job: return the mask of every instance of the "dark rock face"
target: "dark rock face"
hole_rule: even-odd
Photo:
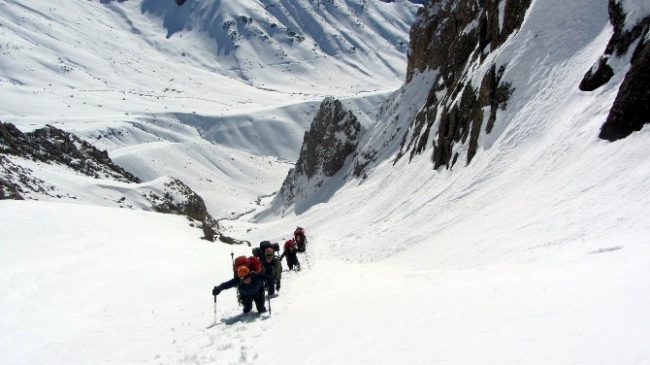
[[[456,143],[468,143],[467,165],[471,161],[477,150],[478,139],[482,130],[489,134],[494,124],[498,109],[506,109],[508,99],[513,91],[511,84],[501,81],[506,65],[495,65],[484,75],[479,89],[474,89],[468,82],[468,64],[480,65],[489,53],[503,44],[508,37],[520,27],[532,1],[506,0],[503,17],[504,21],[501,30],[499,23],[499,0],[491,0],[479,2],[470,0],[430,0],[418,13],[418,17],[410,33],[412,49],[408,59],[407,82],[411,81],[415,74],[429,70],[438,71],[427,101],[415,118],[397,159],[409,153],[411,157],[424,151],[431,136],[437,136],[433,143],[433,161],[435,169],[444,166],[449,168],[455,164],[459,156],[451,151]],[[485,127],[482,108],[491,107]],[[437,131],[433,131],[434,121],[440,119]]]
[[[611,141],[622,139],[639,130],[646,124],[650,123],[650,65],[650,43],[647,39],[650,35],[650,13],[635,24],[630,24],[625,13],[622,0],[609,0],[608,6],[610,21],[613,27],[613,34],[605,50],[603,55],[585,75],[578,88],[583,91],[593,91],[609,82],[614,75],[622,70],[615,70],[609,63],[612,58],[620,58],[629,54],[631,46],[638,41],[631,58],[631,66],[621,85],[617,96],[606,121],[602,126],[599,138]]]
[[[302,150],[296,165],[296,173],[303,175],[310,179],[320,172],[327,177],[333,176],[342,166],[347,156],[355,151],[361,126],[352,112],[344,109],[340,101],[332,99],[327,99],[322,102],[319,110],[312,123],[310,130],[305,133]]]
[[[347,158],[354,153],[357,147],[362,126],[352,112],[345,109],[340,101],[328,97],[322,102],[319,110],[312,123],[310,130],[305,134],[300,155],[295,167],[290,170],[281,188],[279,195],[283,201],[283,205],[288,206],[295,203],[299,205],[299,200],[306,197],[321,186],[327,178],[334,176],[344,165]]]
[[[620,87],[619,92],[614,102],[606,121],[602,126],[599,138],[611,141],[615,141],[626,137],[636,131],[640,131],[644,125],[650,123],[650,42],[640,43],[632,63],[632,65]]]
[[[583,91],[592,91],[607,83],[614,75],[613,69],[607,64],[608,58],[602,57],[597,63],[594,68],[588,71],[585,75],[578,88]]]
[[[497,49],[514,31],[519,28],[530,5],[531,0],[505,0],[503,29],[499,31],[499,0],[491,0],[481,1],[479,6],[475,0],[430,0],[425,6],[418,11],[418,16],[415,23],[411,29],[410,38],[412,51],[409,55],[407,70],[407,83],[416,71],[422,72],[427,69],[442,70],[444,81],[449,88],[462,76],[459,71],[469,62],[484,54],[471,55],[478,50],[482,51]],[[468,27],[473,21],[478,21],[478,27],[473,28]]]

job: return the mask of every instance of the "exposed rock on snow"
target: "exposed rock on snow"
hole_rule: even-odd
[[[357,118],[351,111],[345,109],[340,101],[332,98],[326,98],[321,104],[320,108],[312,123],[310,130],[306,132],[298,161],[295,167],[290,170],[283,184],[277,199],[280,199],[285,207],[295,204],[298,211],[308,208],[310,199],[327,180],[332,177],[344,166],[346,159],[354,153],[357,147],[362,127]]]

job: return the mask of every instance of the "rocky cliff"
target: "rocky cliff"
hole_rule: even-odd
[[[643,7],[634,1],[618,0],[609,0],[608,7],[610,22],[613,28],[613,34],[603,54],[600,58],[586,74],[580,85],[580,89],[587,92],[593,91],[608,83],[616,73],[622,72],[629,64],[629,69],[619,89],[618,95],[600,132],[599,137],[606,140],[613,141],[621,139],[642,128],[646,124],[650,123],[650,13],[650,6],[646,6],[645,13]]]
[[[338,172],[343,168],[347,159],[354,154],[359,142],[362,127],[357,118],[351,111],[345,109],[341,101],[331,98],[327,98],[321,103],[320,108],[309,129],[305,134],[299,158],[294,168],[290,170],[276,199],[285,207],[295,204],[296,211],[300,212],[319,200],[317,194],[324,198],[319,189]]]
[[[411,49],[409,53],[406,85],[380,110],[379,117],[383,122],[380,133],[370,131],[375,137],[374,143],[367,143],[355,162],[355,176],[363,176],[368,165],[387,155],[379,148],[387,148],[399,141],[399,147],[395,148],[396,161],[406,156],[413,158],[416,154],[430,153],[434,169],[452,167],[463,157],[465,165],[470,164],[479,147],[480,137],[492,133],[499,113],[507,110],[517,114],[517,109],[508,110],[508,102],[518,87],[523,94],[536,83],[514,85],[505,78],[509,66],[499,54],[507,41],[510,53],[522,52],[531,45],[518,44],[515,38],[533,4],[532,0],[429,0],[419,12],[410,33]],[[627,73],[599,137],[611,141],[622,138],[640,129],[650,121],[650,64],[650,9],[640,0],[608,0],[609,15],[613,34],[602,56],[587,73],[580,84],[574,86],[588,93],[608,83],[615,73]],[[549,44],[548,53],[557,52],[562,45]],[[524,40],[529,38],[535,30],[533,26]],[[594,3],[593,8],[603,5]]]
[[[426,101],[414,118],[398,157],[408,154],[412,155],[424,152],[428,147],[433,147],[433,162],[436,169],[442,166],[449,168],[457,162],[459,155],[454,149],[456,143],[467,144],[466,164],[470,163],[476,152],[479,134],[483,131],[488,134],[493,127],[499,110],[506,108],[508,99],[513,90],[511,85],[501,79],[507,64],[493,64],[485,74],[476,76],[472,74],[487,58],[489,54],[500,47],[509,36],[519,28],[531,3],[531,0],[490,0],[481,2],[469,0],[433,0],[426,3],[425,7],[418,12],[418,16],[410,34],[412,49],[408,57],[407,83],[411,81],[414,75],[430,71],[436,72]],[[474,87],[470,81],[477,76],[480,80],[479,87]],[[432,146],[427,145],[430,136],[434,136]],[[439,120],[437,129],[433,130],[435,120]],[[485,107],[489,110],[485,116]]]

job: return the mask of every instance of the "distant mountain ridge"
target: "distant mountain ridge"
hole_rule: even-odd
[[[386,74],[400,75],[405,71],[392,65],[394,57],[403,57],[409,48],[408,30],[419,5],[410,1],[387,2],[372,0],[267,0],[246,2],[202,0],[174,2],[170,1],[142,0],[142,12],[161,18],[168,38],[180,37],[190,32],[195,36],[199,33],[211,40],[211,48],[221,66],[220,72],[256,84],[269,83],[268,72],[293,74],[297,81],[311,83],[314,76],[306,73],[318,73],[318,67],[335,64],[342,76],[352,71],[371,75]],[[192,58],[191,50],[186,56]],[[380,68],[387,72],[378,72]]]

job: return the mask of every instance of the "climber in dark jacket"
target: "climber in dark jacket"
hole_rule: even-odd
[[[294,239],[293,239],[296,244],[298,253],[299,252],[304,252],[306,251],[307,239],[306,237],[304,228],[298,226],[294,232]]]
[[[297,256],[297,248],[293,240],[287,240],[284,245],[284,249],[282,254],[279,259],[281,261],[286,255],[287,263],[289,270],[293,270],[295,265],[296,271],[300,271],[300,263]]]
[[[270,275],[275,278],[275,287],[272,282],[267,284],[267,290],[269,295],[274,295],[276,291],[280,291],[281,283],[282,267],[280,259],[275,255],[275,251],[269,246],[264,252],[264,258],[262,259],[261,272],[263,274]]]
[[[271,276],[265,275],[250,270],[247,266],[241,266],[237,268],[237,277],[222,283],[219,285],[214,287],[212,293],[213,297],[219,295],[221,291],[235,287],[239,287],[238,288],[243,306],[243,312],[246,313],[250,312],[252,308],[252,303],[255,302],[258,313],[263,313],[267,311],[264,303],[265,299],[265,286],[267,282],[273,283],[275,277]]]

